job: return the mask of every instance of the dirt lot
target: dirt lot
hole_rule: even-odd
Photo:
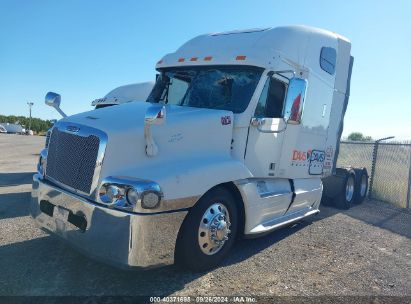
[[[324,207],[319,215],[292,227],[282,229],[262,238],[239,241],[228,260],[219,268],[207,273],[192,273],[181,270],[174,266],[143,272],[131,272],[119,270],[88,259],[58,240],[35,227],[28,213],[31,177],[34,171],[39,152],[44,142],[44,137],[0,135],[0,295],[192,295],[297,295],[301,296],[332,295],[386,295],[411,296],[411,214],[381,202],[369,201],[344,212]]]

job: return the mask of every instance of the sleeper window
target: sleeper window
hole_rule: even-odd
[[[330,47],[324,47],[321,49],[320,58],[320,65],[323,70],[331,75],[335,74],[336,58],[337,54],[335,49]]]
[[[274,118],[281,118],[282,116],[284,103],[287,87],[285,83],[275,78],[270,77],[266,82],[263,90],[260,97],[255,113],[255,117]]]

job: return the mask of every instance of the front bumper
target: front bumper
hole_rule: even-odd
[[[46,230],[63,238],[76,248],[90,256],[121,267],[146,268],[172,264],[174,259],[175,244],[180,227],[188,211],[181,211],[152,214],[134,214],[107,208],[65,191],[43,180],[39,174],[34,174],[33,179],[32,199],[30,205],[30,211],[33,218],[38,225]]]

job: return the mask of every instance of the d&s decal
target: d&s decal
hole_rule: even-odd
[[[231,117],[229,116],[222,116],[221,119],[221,124],[223,125],[227,125],[231,124]]]

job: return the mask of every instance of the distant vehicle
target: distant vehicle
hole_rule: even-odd
[[[0,133],[7,133],[7,129],[2,125],[0,125]]]
[[[22,126],[19,124],[5,123],[1,123],[3,124],[0,124],[6,131],[7,132],[2,132],[0,133],[18,134],[24,134],[24,130]]]
[[[92,105],[97,109],[114,105],[116,105],[133,101],[145,101],[149,95],[154,85],[154,82],[145,82],[139,83],[126,85],[118,87],[109,92],[105,97],[93,100]]]

